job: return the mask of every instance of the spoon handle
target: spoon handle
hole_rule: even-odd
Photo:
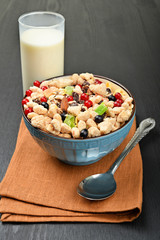
[[[127,155],[135,146],[142,138],[148,134],[150,130],[154,128],[156,123],[154,119],[150,118],[147,118],[141,122],[134,135],[130,141],[126,146],[122,153],[120,155],[115,162],[114,162],[109,171],[113,174],[114,174],[121,163],[122,161]]]

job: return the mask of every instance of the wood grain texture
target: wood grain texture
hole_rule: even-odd
[[[155,240],[160,239],[160,207],[159,203],[160,195],[159,185],[160,181],[160,164],[159,157],[160,135],[160,127],[159,123],[160,115],[160,73],[159,69],[160,61],[160,1],[158,0],[89,0],[35,0],[0,0],[0,7],[0,100],[1,104],[0,117],[0,181],[4,176],[14,150],[21,116],[20,104],[22,97],[21,77],[18,32],[18,26],[17,19],[23,13],[31,11],[40,10],[56,11],[64,15],[66,20],[65,63],[65,73],[82,72],[88,71],[110,77],[122,83],[132,92],[135,97],[137,105],[137,123],[150,116],[156,119],[157,124],[156,128],[140,143],[143,160],[144,170],[144,184],[143,188],[144,194],[143,210],[141,215],[137,220],[132,223],[118,224],[71,223],[17,224],[0,224],[0,239],[5,240],[15,239],[21,240],[62,239],[69,240],[94,239],[98,240],[109,239],[119,240],[123,239],[148,240]]]

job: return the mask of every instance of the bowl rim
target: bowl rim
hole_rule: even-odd
[[[71,138],[67,138],[55,135],[51,133],[48,133],[44,131],[33,126],[32,125],[29,120],[24,113],[23,106],[21,103],[22,112],[22,115],[23,117],[35,131],[39,132],[48,136],[52,138],[56,138],[60,140],[71,141],[78,142],[85,141],[89,141],[97,139],[104,138],[104,137],[113,135],[119,131],[119,132],[122,131],[125,126],[127,126],[134,116],[136,111],[136,104],[135,99],[128,89],[125,87],[120,83],[110,78],[104,76],[92,74],[94,75],[94,77],[102,79],[107,80],[117,85],[127,92],[129,96],[133,98],[133,103],[134,105],[132,113],[128,121],[122,126],[113,132],[111,132],[107,134],[100,136],[89,138],[83,139],[79,138],[77,139]],[[43,80],[43,81],[47,81],[50,80],[64,77],[68,77],[72,75],[62,75],[60,76],[54,77]]]

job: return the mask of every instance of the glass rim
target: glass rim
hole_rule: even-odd
[[[49,11],[33,11],[35,12],[30,12],[22,14],[18,19],[19,24],[29,28],[54,28],[63,24],[64,24],[65,20],[64,16],[58,13]],[[23,19],[27,16],[36,15],[40,14],[39,15],[41,14],[45,14],[58,16],[61,19],[59,23],[47,26],[36,26],[28,24],[23,23],[22,20]]]

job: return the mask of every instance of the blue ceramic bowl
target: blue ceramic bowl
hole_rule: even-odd
[[[91,164],[99,160],[106,155],[111,152],[119,146],[127,135],[132,125],[135,115],[135,100],[134,103],[134,108],[131,116],[128,122],[119,129],[111,133],[99,137],[84,139],[69,139],[55,136],[51,134],[47,133],[32,126],[30,122],[25,115],[23,111],[23,116],[25,124],[29,131],[32,136],[39,145],[47,152],[51,155],[68,164],[75,165],[86,165]],[[123,86],[117,82],[108,78],[100,76],[95,76],[97,77],[105,79],[110,81],[121,87],[123,89],[129,94],[129,96],[133,97],[129,91]]]

